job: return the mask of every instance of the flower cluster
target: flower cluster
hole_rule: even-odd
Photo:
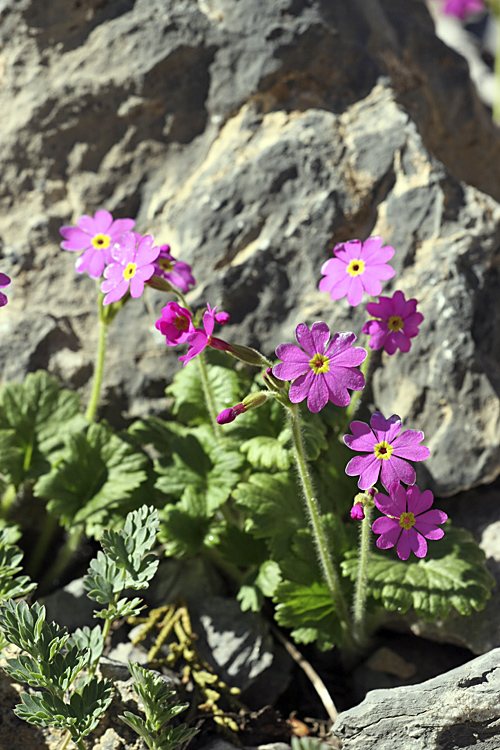
[[[137,299],[147,283],[164,290],[176,292],[182,303],[169,301],[155,324],[169,347],[187,343],[188,352],[178,358],[184,366],[209,347],[224,351],[248,364],[266,367],[263,377],[268,390],[248,395],[242,402],[224,409],[216,418],[219,425],[231,423],[240,415],[274,397],[289,405],[306,401],[308,410],[316,414],[330,402],[341,408],[351,404],[351,391],[361,391],[365,385],[365,375],[358,368],[368,358],[366,349],[354,346],[357,337],[351,332],[331,333],[327,323],[299,324],[295,332],[297,344],[280,344],[275,353],[281,361],[273,366],[256,350],[227,342],[214,336],[215,323],[223,325],[229,321],[229,315],[208,304],[203,314],[193,314],[182,297],[195,283],[189,265],[175,260],[168,245],[155,246],[152,234],[143,236],[133,231],[133,219],[114,220],[109,211],[97,211],[93,217],[82,216],[75,227],[61,227],[62,249],[83,252],[76,261],[76,271],[100,279],[104,305],[119,301],[127,295]],[[427,553],[427,539],[440,539],[444,532],[437,526],[446,520],[446,513],[431,509],[433,499],[431,491],[420,492],[415,483],[415,471],[409,461],[422,461],[429,457],[429,449],[422,445],[423,432],[401,429],[401,419],[396,415],[387,418],[375,411],[368,424],[356,420],[351,423],[352,434],[344,436],[345,445],[360,454],[349,460],[345,473],[358,477],[359,489],[350,515],[353,519],[364,520],[366,509],[375,506],[385,515],[374,522],[373,531],[379,535],[377,545],[381,550],[396,546],[399,557],[405,561],[412,550],[418,558]],[[358,306],[366,294],[380,299],[367,303],[367,312],[373,317],[363,325],[362,331],[369,336],[369,349],[383,349],[391,356],[397,351],[408,352],[423,320],[415,299],[406,300],[402,291],[396,290],[392,297],[381,296],[382,282],[391,279],[396,273],[389,263],[395,252],[391,246],[384,246],[380,235],[363,241],[355,240],[335,245],[333,256],[322,265],[319,289],[329,293],[333,301],[346,297],[351,306]],[[448,0],[445,12],[472,6],[480,0]],[[379,479],[389,495],[377,492],[375,486]],[[0,288],[10,283],[8,277],[0,273]],[[0,291],[0,306],[6,303],[6,297]]]
[[[395,270],[387,264],[396,251],[390,246],[382,246],[382,237],[374,236],[365,241],[354,240],[334,246],[334,256],[323,264],[321,271],[324,277],[319,284],[319,290],[330,293],[331,299],[337,300],[346,296],[349,304],[354,307],[360,304],[365,293],[371,296],[379,296],[382,290],[382,281],[390,279],[395,275]],[[362,332],[370,335],[369,347],[373,350],[384,349],[390,356],[399,349],[403,352],[408,352],[411,346],[410,339],[418,335],[420,323],[424,320],[422,313],[416,312],[417,299],[406,300],[403,292],[398,290],[390,297],[380,296],[379,301],[367,303],[367,311],[375,320],[368,321],[363,327]]]
[[[79,218],[76,226],[62,226],[60,232],[64,239],[60,247],[71,252],[84,251],[76,260],[75,268],[78,273],[88,272],[89,276],[97,279],[105,276],[100,288],[105,295],[103,304],[107,305],[123,298],[128,292],[134,299],[142,295],[146,283],[153,283],[154,278],[168,282],[167,288],[187,292],[195,283],[189,264],[178,261],[171,255],[169,245],[155,246],[152,234],[144,236],[133,231],[135,223],[132,219],[114,219],[109,211],[101,210],[95,213],[93,218],[85,215]]]
[[[414,430],[401,431],[401,420],[396,414],[387,419],[379,412],[375,412],[370,419],[370,425],[356,421],[350,424],[353,435],[345,435],[344,442],[350,448],[362,454],[351,459],[347,465],[346,472],[349,476],[359,476],[358,487],[374,496],[374,505],[387,517],[377,519],[372,526],[374,533],[380,534],[376,544],[381,550],[396,546],[399,559],[407,560],[412,550],[418,558],[427,554],[427,539],[440,539],[444,533],[437,525],[445,522],[448,516],[440,510],[429,510],[433,502],[433,494],[428,490],[422,493],[415,484],[415,470],[408,461],[421,461],[429,458],[430,452],[428,448],[419,444],[425,438],[422,432]],[[355,519],[364,519],[362,496],[357,496],[350,516]],[[375,493],[374,486],[379,479],[389,494]],[[405,491],[401,483],[409,485]]]

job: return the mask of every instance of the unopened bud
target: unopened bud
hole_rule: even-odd
[[[363,520],[365,517],[363,506],[361,503],[355,503],[352,508],[350,512],[350,515],[353,520]]]
[[[227,351],[236,358],[250,365],[260,367],[268,367],[270,364],[268,360],[258,351],[249,347],[237,345],[238,344],[229,344]]]
[[[268,367],[265,372],[262,373],[262,377],[271,391],[278,392],[283,390],[287,386],[287,382],[280,379],[275,376],[272,371],[272,367]]]
[[[257,408],[263,405],[271,395],[266,392],[262,391],[262,392],[253,393],[249,395],[243,399],[242,405],[245,411]]]
[[[246,410],[245,406],[241,403],[233,407],[227,408],[220,413],[217,417],[216,420],[218,424],[226,424],[230,423],[234,421],[238,415],[244,413]]]
[[[230,321],[230,317],[229,313],[221,311],[221,312],[215,314],[215,321],[221,325],[225,325]]]

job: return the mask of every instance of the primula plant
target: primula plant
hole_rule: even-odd
[[[386,356],[405,357],[424,320],[416,299],[406,299],[402,291],[381,297],[383,283],[396,275],[389,263],[396,251],[377,236],[338,244],[321,269],[320,291],[356,307],[369,295],[366,321],[360,332],[331,330],[324,321],[297,323],[294,343],[282,342],[273,356],[233,342],[220,330],[230,322],[230,315],[209,299],[203,309],[193,309],[186,296],[195,282],[189,265],[175,259],[171,247],[134,231],[132,219],[115,220],[106,210],[93,215],[79,218],[76,227],[62,227],[62,249],[81,252],[75,266],[97,280],[99,339],[92,393],[84,415],[79,395],[59,388],[56,380],[43,372],[28,375],[24,384],[6,384],[0,390],[0,463],[2,498],[0,511],[5,523],[19,522],[32,550],[27,565],[43,591],[59,578],[86,535],[100,540],[102,547],[83,582],[89,597],[103,606],[95,615],[104,621],[102,628],[77,631],[72,637],[46,622],[43,607],[7,600],[0,608],[0,623],[6,638],[24,652],[8,669],[40,692],[25,698],[18,712],[36,723],[47,722],[55,712],[76,743],[81,743],[111,699],[107,685],[97,677],[99,657],[113,621],[138,613],[141,600],[124,598],[124,589],[145,589],[159,562],[150,554],[158,538],[166,555],[182,558],[199,555],[220,567],[244,610],[259,610],[267,599],[273,604],[274,618],[299,643],[316,642],[322,650],[337,646],[349,654],[366,648],[371,631],[383,620],[383,611],[413,612],[426,619],[446,618],[452,608],[465,615],[485,607],[493,582],[484,565],[484,555],[468,533],[452,527],[444,512],[433,508],[433,494],[416,486],[416,464],[430,458],[423,434],[399,418],[373,410],[368,423],[352,418],[364,405],[371,351],[383,350]],[[179,347],[179,369],[167,392],[173,405],[165,418],[150,416],[119,432],[97,418],[108,331],[124,304],[135,304],[149,286],[171,296],[160,308],[155,325],[167,348]],[[124,716],[152,748],[169,748],[189,729],[173,735],[165,724],[171,714],[170,691],[132,665],[146,718]],[[60,551],[44,576],[40,575],[56,545]],[[36,517],[36,535],[23,521]]]

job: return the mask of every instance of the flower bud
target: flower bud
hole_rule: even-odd
[[[241,406],[243,406],[245,411],[257,408],[263,405],[267,400],[270,395],[266,392],[256,392],[258,393],[253,393],[244,398]]]
[[[352,508],[350,512],[350,515],[353,520],[363,520],[365,517],[363,506],[361,503],[355,503]]]
[[[215,314],[215,319],[218,324],[223,325],[227,324],[230,321],[230,317],[229,313],[221,311],[221,312]]]
[[[226,424],[230,423],[234,421],[238,415],[244,413],[246,410],[245,406],[241,403],[232,407],[225,409],[218,415],[216,420],[218,424]]]
[[[260,367],[268,367],[270,364],[268,360],[258,351],[249,347],[237,345],[238,344],[229,344],[227,351],[236,358],[250,365]]]
[[[281,391],[286,388],[288,384],[287,381],[281,380],[274,375],[272,371],[272,367],[268,367],[265,372],[262,373],[262,377],[271,391],[277,392]]]

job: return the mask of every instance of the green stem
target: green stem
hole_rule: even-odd
[[[304,445],[300,427],[298,405],[294,404],[290,407],[286,407],[292,433],[294,452],[296,464],[299,475],[306,507],[315,544],[319,558],[323,575],[331,595],[338,616],[342,624],[345,637],[350,638],[350,627],[351,619],[346,601],[341,589],[340,580],[331,555],[325,531],[322,522],[319,504],[315,496],[313,485],[306,459]]]
[[[201,352],[197,358],[199,364],[200,374],[205,400],[207,408],[215,435],[219,440],[221,437],[221,432],[220,427],[216,420],[217,416],[217,411],[213,394],[209,379],[203,352]]]
[[[68,744],[71,739],[71,733],[68,729],[67,731],[62,744],[59,749],[60,750],[66,750]]]
[[[366,503],[363,508],[365,516],[361,523],[358,560],[359,559],[353,606],[354,628],[354,635],[356,642],[362,646],[366,639],[365,624],[365,616],[367,592],[367,569],[370,556],[371,536],[371,523],[372,507]]]
[[[92,393],[88,404],[85,416],[90,421],[94,420],[97,409],[102,382],[106,345],[106,341],[108,325],[100,314],[98,323],[99,329],[98,346]]]

